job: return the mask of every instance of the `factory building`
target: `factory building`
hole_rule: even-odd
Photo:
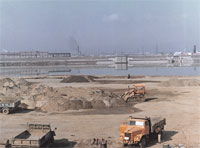
[[[71,53],[48,53],[50,57],[71,57]]]
[[[28,51],[24,52],[10,52],[0,53],[0,58],[42,58],[57,57],[71,57],[71,53],[53,53],[38,51]]]

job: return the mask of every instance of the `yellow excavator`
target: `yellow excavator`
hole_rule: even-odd
[[[129,90],[127,91],[121,96],[124,100],[126,102],[128,102],[129,99],[135,99],[144,98],[145,92],[145,86],[142,84],[137,84],[133,85],[133,88],[129,89],[131,88],[127,89]]]

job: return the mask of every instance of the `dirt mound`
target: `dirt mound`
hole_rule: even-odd
[[[92,100],[91,103],[93,108],[98,109],[105,108],[106,106],[106,105],[103,100]]]
[[[29,82],[23,78],[20,78],[20,79],[16,81],[16,85],[21,86],[29,86],[33,83]]]
[[[108,96],[106,97],[95,96],[97,97],[92,96],[94,97],[89,99],[91,101],[88,101],[88,98],[78,97],[80,98],[76,97],[64,98],[60,97],[54,98],[50,98],[49,100],[47,98],[43,100],[47,100],[49,101],[42,102],[44,104],[41,106],[37,106],[37,105],[35,106],[39,108],[43,111],[49,111],[47,112],[61,111],[74,110],[87,109],[102,109],[107,108],[120,106],[124,105],[124,101],[119,98],[120,97],[114,98]]]
[[[93,107],[91,102],[86,100],[84,100],[83,103],[83,108],[86,109],[92,109]]]
[[[170,79],[167,81],[161,82],[161,84],[159,85],[167,87],[173,86],[171,87],[175,86],[178,87],[176,86],[180,87],[189,86],[200,86],[200,80],[196,79]]]
[[[99,78],[100,77],[90,76],[86,76],[88,80],[94,82],[92,81],[96,81],[94,80]]]
[[[15,81],[9,78],[3,78],[5,79],[0,79],[0,86],[7,87],[11,87],[9,88],[16,86],[16,87],[25,86],[29,86],[33,83],[29,82],[23,78],[21,78]]]
[[[81,93],[79,88],[75,88],[71,89],[70,87],[70,91],[76,92],[76,96],[74,96],[73,92],[72,94],[68,93],[65,95],[62,94],[64,93],[59,91],[58,92],[59,88],[51,88],[41,85],[37,87],[36,87],[32,93],[34,95],[32,99],[31,97],[29,102],[35,102],[35,107],[39,108],[40,110],[49,112],[60,111],[74,110],[87,109],[102,109],[107,108],[120,106],[124,104],[124,101],[119,97],[115,94],[107,90],[95,89],[88,91],[88,93],[85,89],[86,94],[84,96],[86,97],[82,97]],[[28,105],[34,107],[34,105],[30,103]],[[69,88],[65,87],[66,91],[67,92]],[[77,93],[80,93],[78,97]]]
[[[86,109],[90,109],[94,107],[92,106],[91,102],[77,98],[71,98],[73,99],[68,99],[66,100],[62,99],[62,101],[56,100],[58,99],[54,100],[46,101],[46,102],[40,109],[43,111],[53,112],[54,111],[60,111],[73,110]]]
[[[73,75],[71,76],[70,76],[66,78],[65,78],[60,82],[63,83],[74,83],[75,81],[75,83],[90,82],[94,82],[95,80],[96,78],[97,80],[97,77],[91,76],[77,75]]]
[[[83,109],[83,101],[79,99],[75,98],[76,99],[69,100],[69,101],[65,103],[66,107],[66,109],[75,110]]]
[[[40,108],[39,109],[43,111],[51,112],[58,111],[65,111],[66,110],[64,106],[54,100],[50,100],[48,101]]]
[[[80,83],[85,82],[89,82],[89,80],[83,76],[77,76],[79,75],[75,76],[69,76],[69,77],[62,80],[61,83],[71,83],[76,82]]]
[[[2,97],[11,97],[16,98],[21,97],[21,101],[24,108],[31,109],[38,109],[46,112],[65,111],[69,110],[92,109],[101,109],[119,106],[123,104],[123,101],[118,96],[118,95],[110,90],[106,90],[97,88],[87,89],[89,88],[83,88],[85,89],[66,87],[60,88],[56,88],[52,87],[42,84],[28,82],[25,78],[14,80],[7,78],[5,79],[0,79],[1,84],[0,95]],[[70,76],[62,80],[66,83],[77,82],[91,82],[95,81],[99,77],[75,75],[77,76]]]
[[[53,87],[51,87],[44,85],[37,85],[33,87],[32,86],[30,93],[33,95],[40,95],[38,94],[43,95],[49,96],[52,95],[56,95],[55,91]]]
[[[28,93],[28,89],[30,89],[30,88],[32,84],[32,83],[29,82],[22,78],[17,80],[15,79],[13,80],[9,78],[3,78],[5,79],[0,79],[0,89],[1,93],[5,95],[6,96],[11,96],[13,97],[20,96],[25,93]]]
[[[15,83],[12,79],[8,78],[3,78],[5,79],[1,79],[0,82],[0,86],[3,87],[10,87],[10,88],[15,86]]]
[[[0,84],[4,84],[6,82],[14,82],[12,79],[8,78],[2,78],[4,79],[0,79]]]

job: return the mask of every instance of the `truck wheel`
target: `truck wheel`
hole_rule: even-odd
[[[145,148],[146,146],[146,139],[147,138],[143,137],[140,142],[139,145],[140,148]]]
[[[5,115],[9,114],[9,109],[6,108],[2,110],[3,114],[7,114]]]
[[[123,147],[125,147],[129,145],[127,143],[123,143]]]
[[[51,143],[54,143],[54,137],[52,135],[50,142],[51,140]]]

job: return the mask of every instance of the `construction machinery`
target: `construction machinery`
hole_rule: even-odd
[[[142,118],[138,118],[130,116],[128,119],[128,121],[124,122],[120,125],[120,140],[123,144],[125,146],[133,144],[139,144],[140,148],[145,148],[148,141],[156,136],[158,137],[158,142],[161,142],[161,137],[163,129],[164,131],[164,127],[166,124],[166,120],[167,119],[158,117],[156,118],[152,118],[148,117]]]
[[[49,124],[27,124],[27,129],[21,133],[16,136],[6,143],[6,147],[11,148],[21,148],[23,147],[34,148],[38,147],[37,148],[49,145],[55,142],[54,141],[55,132],[51,130],[51,128]]]
[[[129,99],[136,99],[140,98],[138,99],[144,98],[145,92],[145,86],[142,84],[136,84],[132,86],[134,87],[130,89],[129,87],[128,90],[129,91],[126,91],[121,97],[125,100],[123,101],[128,102]]]
[[[22,103],[21,102],[20,100],[15,101],[13,100],[1,100],[0,103],[0,112],[4,114],[8,114],[16,110],[17,110],[18,106]]]

